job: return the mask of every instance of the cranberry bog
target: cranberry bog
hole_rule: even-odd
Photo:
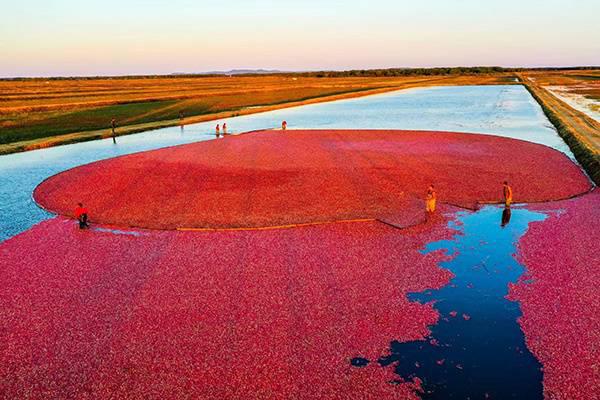
[[[135,148],[136,136],[120,138],[118,143],[85,143],[0,159],[0,173],[8,167],[8,189],[21,194],[1,206],[18,223],[14,227],[1,216],[4,242],[0,243],[0,398],[502,398],[594,399],[599,397],[598,350],[600,315],[597,287],[599,195],[569,155],[538,144],[493,136],[442,132],[464,126],[469,130],[523,138],[565,150],[542,128],[532,135],[525,114],[542,118],[513,97],[522,87],[469,88],[467,92],[433,88],[414,92],[419,109],[429,110],[429,101],[447,105],[464,98],[477,103],[477,108],[452,106],[450,114],[418,115],[435,132],[380,130],[263,131],[114,158],[125,153],[212,137],[210,127],[185,127],[144,134],[144,146]],[[248,117],[248,130],[271,125],[268,118],[297,122],[312,112],[326,127],[333,115],[347,117],[358,126],[386,128],[392,114],[402,122],[414,115],[385,113],[404,109],[399,95],[382,95],[371,99],[355,100]],[[79,199],[91,210],[92,229],[80,231],[70,215]],[[437,213],[426,218],[423,197],[432,182],[439,197]],[[502,180],[511,182],[517,204],[508,209],[501,206]],[[385,115],[383,122],[365,117],[371,110]],[[33,206],[32,191],[36,201],[55,216]],[[438,96],[455,93],[441,103]],[[146,143],[152,136],[163,142]],[[453,124],[437,126],[445,118]]]
[[[500,86],[459,86],[419,88],[347,100],[330,102],[230,118],[226,119],[230,132],[245,132],[280,126],[283,119],[290,122],[289,128],[352,129],[406,129],[463,132],[480,132],[525,140],[546,145],[574,157],[560,137],[549,125],[542,111],[524,88],[520,85]],[[3,241],[52,216],[35,205],[31,195],[42,180],[68,169],[100,160],[162,147],[214,139],[215,121],[178,127],[166,128],[120,137],[115,145],[110,139],[78,143],[19,154],[0,156],[0,199],[0,241]]]
[[[98,223],[155,229],[254,228],[365,219],[393,220],[404,226],[417,224],[423,220],[423,192],[429,184],[434,184],[442,202],[474,210],[479,203],[499,203],[502,181],[508,180],[514,189],[516,202],[526,203],[565,199],[588,191],[591,187],[588,180],[564,154],[541,145],[493,136],[421,131],[261,131],[219,140],[175,147],[125,156],[81,166],[49,178],[35,189],[34,198],[43,208],[70,217],[76,202],[84,202],[93,212],[92,220]]]
[[[0,244],[2,289],[0,293],[0,392],[7,398],[443,398],[541,398],[588,399],[598,394],[597,344],[598,332],[597,254],[598,196],[583,173],[566,155],[542,145],[487,135],[385,130],[377,131],[267,131],[119,157],[81,166],[48,178],[35,191],[35,200],[58,215]],[[83,201],[91,212],[92,229],[79,231],[70,216],[74,201]],[[424,216],[423,192],[431,182],[437,187],[440,208],[432,217]],[[505,178],[513,187],[518,205],[509,210],[497,205]]]

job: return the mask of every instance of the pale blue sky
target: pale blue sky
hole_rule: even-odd
[[[238,68],[259,68],[297,70],[473,65],[533,66],[600,65],[600,0],[410,0],[333,1],[301,0],[220,0],[120,0],[24,0],[16,1],[0,0],[0,76],[106,75],[189,72]]]

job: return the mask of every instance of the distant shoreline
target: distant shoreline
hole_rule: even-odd
[[[507,73],[540,71],[599,70],[600,66],[570,66],[548,67],[511,67],[489,66],[478,66],[466,67],[462,66],[440,67],[411,67],[367,69],[333,70],[287,71],[259,69],[235,69],[227,71],[181,72],[158,74],[105,75],[44,76],[0,77],[0,81],[41,80],[83,80],[106,79],[162,79],[171,78],[175,79],[184,77],[195,78],[204,77],[208,78],[213,77],[233,76],[244,77],[281,76],[316,77],[361,77],[394,76],[444,75],[471,74]]]
[[[168,119],[120,126],[116,127],[116,135],[121,136],[169,127],[219,120],[280,109],[366,96],[411,88],[438,86],[495,84],[515,84],[511,76],[501,75],[478,77],[461,76],[423,77],[423,79],[408,81],[404,83],[398,83],[383,87],[352,89],[339,94],[317,96],[293,101],[285,101],[280,103],[263,105],[247,105],[239,109],[189,116],[182,119]],[[0,144],[0,155],[16,153],[81,142],[110,138],[112,134],[111,130],[107,128],[81,131],[10,143]]]

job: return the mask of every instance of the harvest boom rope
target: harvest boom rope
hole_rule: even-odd
[[[287,229],[331,224],[348,223],[370,222],[381,221],[373,218],[364,218],[360,219],[338,220],[317,222],[303,223],[259,227],[247,227],[225,228],[187,228],[183,227],[175,229],[178,231],[213,232],[224,231],[259,231],[264,230]]]
[[[92,229],[101,232],[108,232],[122,234],[139,234],[138,228],[145,231],[166,231],[195,232],[224,232],[247,231],[262,231],[288,229],[308,227],[324,225],[357,223],[370,222],[377,222],[399,230],[408,229],[423,224],[427,222],[427,218],[422,218],[415,222],[405,225],[400,225],[382,218],[360,218],[340,220],[335,220],[267,226],[247,227],[214,228],[206,227],[178,227],[174,229],[165,229],[147,228],[132,226],[116,226],[117,228],[130,229],[134,229],[134,231],[126,231],[124,232],[110,228],[115,226],[113,225],[98,224],[98,228]],[[496,202],[475,202],[473,207],[470,207],[445,201],[439,201],[438,204],[448,206],[452,208],[465,210],[471,212],[476,212],[483,206],[499,205],[504,204],[502,201]],[[580,198],[596,191],[594,187],[587,192],[571,196],[564,199],[552,199],[545,201],[528,202],[526,201],[512,203],[513,206],[542,205]],[[44,208],[37,203],[35,203],[38,207],[55,215],[60,215]],[[63,215],[62,217],[71,218]]]

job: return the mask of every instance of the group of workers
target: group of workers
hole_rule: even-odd
[[[222,126],[219,124],[216,125],[215,130],[215,134],[217,138],[224,136],[228,134],[227,129],[227,124],[223,122]],[[113,143],[117,144],[116,143],[116,120],[114,117],[111,121],[111,131]],[[183,127],[185,115],[183,111],[180,111],[179,114],[180,125],[183,130]],[[284,120],[281,125],[281,128],[284,132],[287,128],[287,122]]]
[[[505,206],[502,214],[501,223],[501,227],[505,227],[510,221],[511,215],[511,211],[510,207],[512,203],[513,199],[513,191],[507,181],[503,181],[503,192],[504,204]],[[430,215],[435,212],[436,208],[437,194],[435,190],[433,185],[430,185],[427,190],[425,198],[426,213]]]
[[[215,134],[217,138],[223,136],[223,137],[228,134],[227,129],[227,125],[228,124],[224,123],[222,125],[218,124],[216,125],[215,130]],[[287,122],[284,120],[281,125],[281,130],[285,131],[287,128]]]
[[[437,194],[432,183],[428,188],[426,194],[425,200],[426,208],[427,213],[434,213],[436,208]],[[505,208],[509,209],[512,203],[513,199],[513,191],[506,180],[503,183],[503,193]]]
[[[502,221],[501,226],[503,227],[507,225],[510,220],[511,213],[510,208],[513,198],[513,191],[506,180],[503,183],[503,193],[505,208],[502,215]],[[432,214],[436,211],[437,194],[433,185],[431,184],[427,190],[425,199],[426,211],[428,215]],[[82,203],[78,203],[76,208],[74,214],[79,223],[79,228],[84,229],[89,227],[88,220],[88,210],[84,207]],[[226,124],[224,124],[224,130],[226,133]],[[217,132],[219,126],[217,124]]]
[[[216,137],[219,138],[221,135],[221,125],[219,124],[217,124],[215,130]],[[228,124],[224,123],[222,125],[222,135],[223,137],[228,134],[227,131],[227,125]]]

